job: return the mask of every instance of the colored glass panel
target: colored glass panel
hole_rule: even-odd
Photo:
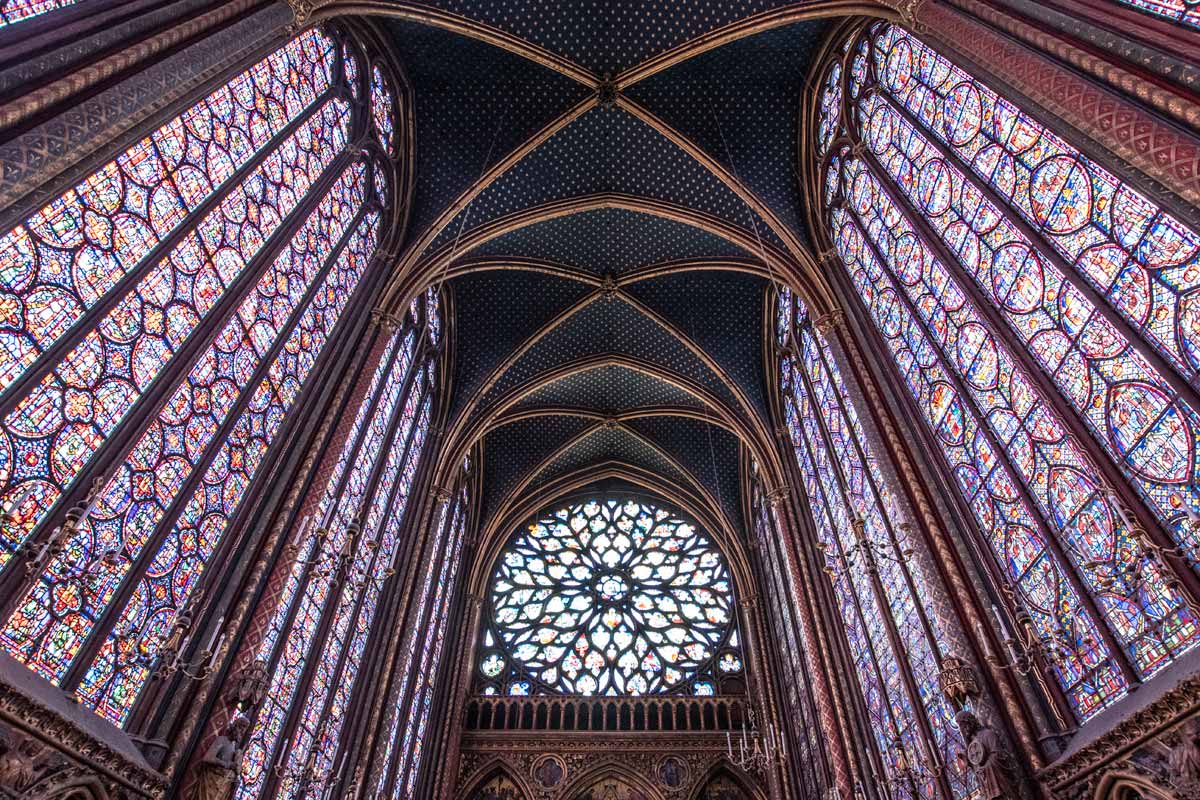
[[[95,511],[20,604],[0,635],[0,643],[35,670],[54,682],[60,678],[136,560],[232,412],[244,388],[250,397],[250,382],[278,336],[286,332],[331,262],[334,248],[362,203],[363,165],[349,166],[252,290],[154,418],[102,490]],[[335,287],[343,269],[339,266],[328,276],[308,311],[331,323],[337,315],[322,313],[320,303],[339,309],[346,299]],[[110,636],[122,639],[121,651],[142,659],[158,645],[136,631],[120,630]],[[159,559],[175,548],[180,556],[198,549],[196,538],[178,543],[168,536]],[[351,247],[342,254],[359,268],[363,255]],[[375,235],[375,221],[362,227],[356,242]],[[145,620],[145,634],[160,630],[161,619]]]
[[[852,202],[870,237],[908,299],[907,307],[922,318],[947,364],[965,380],[969,394],[1049,524],[1059,532],[1090,590],[1096,593],[1120,639],[1128,646],[1143,674],[1152,674],[1193,643],[1197,635],[1196,624],[1178,591],[1170,588],[1160,566],[1135,539],[1125,518],[1091,476],[1099,473],[1087,454],[1067,432],[1059,415],[1038,393],[1017,359],[989,330],[983,317],[942,263],[930,255],[904,217],[861,164],[856,164]],[[1017,268],[993,273],[1015,285],[1003,294],[1011,303],[1024,302],[1037,292],[1020,281],[1026,277]],[[956,437],[963,406],[947,400],[940,436]]]
[[[1125,4],[1162,17],[1194,27],[1200,27],[1200,4],[1194,0],[1117,0]]]
[[[280,648],[266,703],[255,720],[243,761],[244,776],[236,797],[240,800],[261,796],[267,775],[265,771],[272,757],[282,770],[276,795],[293,796],[300,774],[311,765],[315,788],[330,777],[338,739],[370,632],[383,583],[393,572],[407,500],[422,454],[429,422],[431,399],[425,394],[432,362],[414,363],[418,336],[410,332],[392,336],[373,372],[371,382],[318,503],[316,518],[324,521],[315,566],[295,565],[289,578],[289,591],[277,608],[258,656],[269,663],[276,648]],[[277,753],[285,719],[294,708],[298,722],[285,751]],[[298,696],[306,671],[311,676],[304,696]],[[351,522],[361,522],[361,532],[351,537]],[[323,619],[329,621],[325,634],[318,634]],[[285,638],[288,619],[295,619]],[[411,316],[416,319],[417,300]]]
[[[386,152],[392,153],[394,144],[394,101],[391,88],[380,67],[376,65],[372,70],[371,92],[372,96],[372,111],[376,132]]]
[[[833,139],[840,132],[841,124],[842,86],[842,70],[840,62],[835,62],[831,67],[821,97],[817,135],[819,153],[823,154],[828,151]]]
[[[494,571],[491,586],[492,624],[500,649],[482,651],[482,659],[498,654],[510,668],[503,687],[508,693],[530,681],[534,693],[633,695],[688,690],[693,680],[706,671],[734,628],[733,594],[727,567],[708,537],[693,523],[668,510],[629,498],[579,501],[540,518],[511,540]]]
[[[889,98],[876,93],[862,103],[865,135],[882,163],[983,290],[994,299],[1016,333],[1138,489],[1153,512],[1195,556],[1200,547],[1182,505],[1200,506],[1200,417],[1095,306],[1046,253],[1043,242],[1093,286],[1183,374],[1194,381],[1200,325],[1200,236],[978,82],[899,30],[889,26],[876,39],[876,69]],[[955,156],[1008,205],[1000,209],[958,168]],[[1006,215],[1013,212],[1039,234],[1033,241]],[[900,109],[919,122],[915,127]]]
[[[881,616],[862,571],[847,570],[843,561],[831,576],[838,614],[842,620],[879,754],[886,759],[889,777],[899,774],[897,742],[910,752],[916,752],[918,733],[912,705],[902,684],[899,665],[886,639]],[[788,387],[785,403],[785,419],[799,463],[805,491],[820,541],[836,553],[843,538],[851,538],[849,517],[842,502],[831,499],[832,472],[825,449],[811,447],[817,424],[807,394]],[[901,784],[895,788],[901,798],[929,797],[928,786],[918,787]]]
[[[404,739],[399,752],[408,760],[403,769],[402,778],[397,778],[397,787],[403,786],[403,797],[410,798],[414,797],[416,779],[419,773],[424,741],[445,633],[450,603],[460,564],[466,517],[466,495],[464,491],[457,502],[453,521],[448,532],[449,541],[442,546],[449,548],[447,557],[443,559],[438,582],[438,593],[433,606],[435,612],[431,618],[432,628],[426,634],[422,650],[422,660],[415,677],[417,688],[414,700],[410,708]]]
[[[932,606],[932,595],[915,554],[922,545],[894,522],[898,514],[853,406],[847,398],[845,384],[825,342],[806,324],[797,332],[798,358],[787,366],[795,372],[789,378],[799,408],[818,411],[818,416],[805,422],[810,448],[825,450],[816,457],[817,467],[835,465],[842,479],[835,496],[841,505],[848,503],[854,519],[861,521],[861,532],[852,521],[853,537],[840,543],[844,553],[857,553],[849,567],[861,571],[864,577],[876,575],[904,652],[891,655],[912,675],[919,693],[918,701],[936,739],[941,763],[948,765],[946,775],[956,798],[972,797],[974,791],[969,774],[955,763],[955,754],[964,747],[938,684],[939,667],[933,644],[917,611],[918,602],[933,635],[941,642],[951,641],[949,631],[939,629],[941,623]],[[916,763],[926,749],[907,752],[905,762]],[[872,593],[869,604],[877,607],[880,599]],[[892,648],[886,637],[875,646]],[[862,563],[870,552],[871,565]],[[826,474],[827,492],[831,486]]]
[[[381,781],[387,781],[392,770],[393,756],[397,757],[399,764],[396,770],[402,774],[407,761],[407,750],[397,752],[400,723],[404,714],[404,707],[408,697],[408,686],[415,673],[417,664],[414,659],[424,631],[428,628],[426,614],[431,602],[435,608],[439,601],[431,595],[434,585],[434,578],[439,577],[437,585],[439,589],[444,583],[435,558],[425,559],[426,569],[412,625],[408,627],[407,641],[403,649],[398,671],[400,679],[389,714],[385,751],[382,760]],[[436,530],[440,532],[445,529],[448,506],[443,506]],[[445,552],[440,541],[436,547],[436,552]]]
[[[46,13],[75,5],[81,0],[6,0],[0,7],[0,28]]]
[[[33,389],[0,424],[0,449],[12,455],[9,495],[35,488],[19,528],[5,528],[0,541],[0,564],[6,562],[25,535],[31,531],[185,343],[198,324],[216,305],[281,227],[347,142],[350,109],[343,101],[329,99],[197,224],[158,265],[151,269]]]
[[[875,67],[882,89],[1005,201],[1007,212],[1014,212],[1100,293],[1193,383],[1200,375],[1200,235],[1012,104],[898,28],[886,25],[875,38]]]
[[[908,200],[927,210],[929,226],[956,255],[961,265],[1003,316],[1022,344],[1051,378],[1100,443],[1122,468],[1167,528],[1174,524],[1181,538],[1194,548],[1186,517],[1170,502],[1200,477],[1200,419],[1187,404],[1175,398],[1173,389],[1108,321],[1004,218],[1003,212],[982,198],[965,176],[935,154],[924,138],[877,95],[869,104],[871,145]],[[976,369],[991,370],[990,349],[975,362]],[[988,219],[986,229],[978,224],[978,219]],[[865,184],[850,191],[868,191]],[[903,180],[902,176],[920,176],[915,180]]]
[[[330,510],[336,503],[348,468],[359,448],[360,434],[370,419],[373,402],[390,371],[398,352],[406,353],[398,357],[408,360],[408,347],[399,347],[407,339],[397,331],[389,341],[377,364],[363,402],[359,404],[352,426],[344,442],[313,516],[313,534],[299,537],[297,554],[283,591],[258,651],[258,658],[270,664],[274,654],[276,659],[270,683],[245,746],[238,800],[257,797],[261,792],[268,760],[277,746],[285,718],[295,692],[299,686],[307,656],[307,644],[313,641],[328,588],[322,569],[310,576],[311,562],[331,565],[343,545],[344,529],[339,525],[333,536],[324,536]],[[285,644],[276,656],[276,647],[286,631]],[[292,612],[299,598],[308,599]]]
[[[116,722],[123,722],[149,672],[143,662],[123,663],[121,648],[128,645],[128,632],[138,631],[137,653],[143,657],[165,639],[178,612],[190,596],[237,511],[269,447],[299,395],[321,351],[370,262],[378,236],[378,216],[371,214],[361,222],[334,268],[330,270],[224,441],[127,605],[105,646],[100,651],[77,692],[89,706]]]
[[[382,452],[387,454],[381,477],[367,510],[360,541],[374,544],[360,544],[348,572],[329,632],[315,666],[312,682],[302,707],[299,724],[286,760],[289,770],[281,785],[281,796],[290,797],[295,791],[295,780],[309,760],[310,750],[314,751],[313,763],[318,781],[330,775],[344,716],[373,619],[384,572],[394,563],[399,527],[405,510],[408,493],[421,453],[419,448],[407,447],[415,421],[422,432],[428,425],[429,401],[413,391],[409,396],[391,445],[363,450],[372,463]],[[380,523],[388,512],[392,522],[380,532]],[[385,421],[390,420],[394,402]]]
[[[334,619],[334,629],[330,635],[345,638],[346,616],[342,581],[353,581],[370,571],[365,568],[375,550],[364,543],[373,540],[373,531],[363,529],[356,538],[350,525],[359,524],[359,512],[377,459],[381,452],[391,452],[383,445],[407,375],[412,368],[413,338],[410,334],[396,359],[391,361],[386,380],[373,385],[379,387],[379,395],[370,394],[360,410],[370,408],[370,416],[361,438],[355,440],[351,465],[343,481],[331,481],[321,503],[329,521],[322,526],[327,532],[317,571],[310,577],[288,640],[288,650],[295,650],[295,659],[289,658],[274,672],[272,686],[275,703],[284,715],[295,702],[303,671],[312,660],[313,648],[319,646],[317,630],[326,612],[342,611]],[[332,666],[323,649],[317,653],[317,663],[310,690],[300,701],[309,705],[312,693],[327,691]],[[294,761],[299,748],[310,742],[316,721],[310,708],[307,729],[304,720],[292,741],[293,747],[281,757]],[[240,789],[239,797],[255,797],[260,788],[246,782]],[[257,720],[254,733],[258,733],[268,720]],[[343,556],[352,552],[354,556],[344,563]],[[278,742],[267,742],[267,749],[272,749]],[[294,670],[289,663],[298,660]]]
[[[293,120],[297,119],[328,89],[331,41],[315,30],[294,39],[136,144],[0,238],[0,389],[4,389],[165,241],[180,230],[188,215],[203,204]],[[194,258],[202,252],[196,241]]]
[[[896,286],[872,251],[862,230],[845,209],[832,210],[834,240],[854,286],[880,332],[906,384],[935,439],[998,562],[1003,566],[1037,633],[1049,650],[1055,673],[1080,716],[1089,717],[1124,694],[1126,687],[1119,668],[1108,654],[1094,620],[1082,604],[1065,572],[1067,568],[1045,544],[1042,524],[1026,502],[1008,465],[983,430],[972,406],[961,399],[958,387],[918,318],[902,306]]]

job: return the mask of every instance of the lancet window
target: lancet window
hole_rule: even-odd
[[[499,559],[491,579],[488,615],[478,659],[478,682],[482,694],[642,695],[665,692],[704,695],[745,689],[744,672],[731,579],[722,554],[696,522],[651,501],[632,497],[585,497],[546,512],[513,537]]]
[[[755,485],[754,532],[762,567],[760,580],[764,590],[764,601],[770,606],[765,617],[771,627],[770,632],[776,642],[780,665],[778,676],[784,693],[785,715],[792,734],[793,762],[799,765],[799,778],[808,796],[819,797],[827,792],[830,782],[825,743],[821,736],[822,724],[818,717],[812,677],[816,672],[811,661],[816,651],[800,615],[803,587],[781,525],[777,524],[776,512],[763,494],[761,486]]]
[[[1200,234],[1016,105],[898,26],[878,23],[862,32],[830,74],[818,104],[822,122],[818,139],[827,222],[850,289],[860,298],[990,550],[1005,612],[997,611],[1002,637],[1025,640],[1049,662],[1073,714],[1086,720],[1195,645],[1198,634],[1193,589],[1200,532],[1197,389],[1200,384],[1196,291],[1200,281]]]
[[[189,640],[189,612],[215,579],[209,567],[230,547],[231,533],[248,512],[245,501],[327,355],[324,348],[364,297],[396,167],[375,139],[371,101],[362,79],[346,67],[353,46],[332,29],[303,32],[193,104],[0,236],[0,299],[5,319],[0,358],[0,498],[6,511],[0,531],[0,589],[11,612],[0,630],[0,646],[113,723],[124,725],[159,662]]]
[[[917,557],[921,547],[889,489],[830,349],[812,322],[802,301],[785,291],[780,294],[778,327],[782,348],[782,393],[786,422],[800,470],[809,507],[849,643],[859,684],[894,797],[972,797],[973,782],[956,757],[964,746],[953,720],[954,713],[937,684],[940,668],[953,638],[945,620],[935,613],[930,589]]]
[[[468,460],[460,479],[464,485],[441,501],[415,578],[419,587],[412,604],[395,676],[396,682],[389,695],[377,788],[380,796],[413,798],[416,794],[447,632],[464,553],[465,536],[470,516],[470,464]]]
[[[394,575],[407,538],[402,536],[413,482],[424,451],[433,399],[431,390],[437,355],[438,308],[436,292],[415,301],[400,328],[384,335],[382,352],[348,434],[312,515],[301,519],[295,538],[295,559],[257,655],[271,669],[270,687],[253,721],[243,759],[242,778],[237,797],[296,796],[333,778],[338,745],[384,585]]]

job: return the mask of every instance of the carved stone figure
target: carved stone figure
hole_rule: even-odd
[[[980,795],[983,800],[1017,800],[1019,794],[1013,776],[1013,770],[1003,749],[999,738],[994,729],[985,725],[969,710],[964,709],[954,716],[967,746],[965,758],[979,785]]]
[[[674,757],[669,757],[663,761],[660,770],[659,777],[663,785],[673,789],[681,786],[684,779],[684,768],[680,760]]]
[[[1192,796],[1185,793],[1191,791],[1200,791],[1200,717],[1192,717],[1183,724],[1177,733],[1178,743],[1171,748],[1168,760],[1169,777],[1174,788],[1185,796]]]
[[[237,788],[240,775],[241,749],[240,743],[249,726],[249,719],[238,713],[230,722],[226,731],[213,742],[197,769],[195,789],[191,800],[229,800]]]
[[[550,788],[554,788],[560,784],[565,774],[565,771],[561,763],[553,756],[544,758],[535,769],[534,776],[543,787]]]
[[[265,694],[268,682],[268,674],[266,661],[260,658],[256,660],[241,672],[234,687],[234,700],[239,711],[244,712],[257,707]]]
[[[35,776],[35,761],[45,749],[41,743],[31,737],[25,736],[18,738],[14,733],[8,733],[0,744],[0,786],[14,792],[19,792],[31,785]]]

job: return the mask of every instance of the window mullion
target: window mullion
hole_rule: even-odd
[[[883,706],[889,721],[892,735],[899,737],[903,729],[896,718],[892,700],[878,657],[873,639],[870,635],[866,616],[862,608],[861,601],[850,580],[849,563],[844,552],[825,487],[819,478],[813,452],[813,445],[806,431],[800,430],[801,443],[811,467],[815,491],[822,496],[821,513],[825,518],[830,540],[829,545],[834,548],[837,561],[842,568],[843,591],[838,590],[836,578],[830,575],[830,581],[836,594],[844,594],[850,601],[864,638],[873,672],[884,701]],[[792,399],[795,414],[800,415],[801,411]],[[886,616],[886,609],[880,609],[881,616]],[[849,637],[843,630],[848,641]]]
[[[822,446],[833,465],[841,503],[847,514],[851,516],[849,523],[854,533],[862,562],[861,570],[867,577],[903,684],[916,725],[924,744],[924,753],[935,753],[941,749],[928,717],[929,712],[908,664],[908,651],[897,627],[889,597],[880,577],[865,529],[865,519],[855,512],[842,462],[826,421],[818,407],[819,400],[807,370],[802,363],[797,363],[795,370],[803,384],[821,440],[817,443],[810,443],[810,460],[813,446]],[[833,535],[832,539],[837,549],[846,581],[850,584],[849,573],[856,566],[847,556],[839,536]],[[935,779],[939,792],[948,800],[954,796],[945,775],[939,772]],[[919,598],[913,596],[913,604],[919,607]],[[886,516],[885,509],[879,507],[880,516]],[[916,779],[909,775],[909,779],[916,785]]]
[[[1061,567],[1075,593],[1094,620],[1109,656],[1118,666],[1128,688],[1138,686],[1140,680],[1124,647],[1119,643],[1110,627],[1111,623],[1099,607],[1092,592],[1088,590],[1076,560],[1065,551],[1057,534],[1049,529],[1041,512],[1041,507],[1032,496],[1029,488],[1009,462],[1009,452],[998,439],[956,370],[947,367],[945,373],[961,400],[968,405],[979,424],[979,431],[987,440],[1004,465],[1004,470],[1013,476],[1012,483],[1036,524],[1039,537]],[[911,320],[923,328],[922,318],[905,291],[897,290],[894,294]],[[890,269],[871,236],[862,233],[863,244],[869,248],[876,261],[890,274]],[[950,358],[935,337],[929,337],[943,362]],[[1001,563],[1002,574],[1007,574],[1007,568]],[[989,548],[995,558],[994,548]]]
[[[361,613],[366,593],[360,586],[350,617],[346,638],[341,644],[328,693],[323,700],[317,723],[314,727],[310,750],[318,749],[320,735],[330,716],[336,686],[340,683],[350,649],[349,644]],[[367,565],[365,581],[372,580],[382,552],[378,542],[391,514],[396,513],[395,502],[403,477],[403,468],[411,454],[409,450],[419,425],[424,397],[422,392],[405,438],[396,481],[388,490],[387,507],[389,512],[380,519],[378,529],[374,532],[376,547]],[[399,397],[383,443],[392,442],[403,421],[414,377],[422,368],[415,357]],[[381,450],[374,464],[370,487],[363,493],[362,508],[372,502],[378,489],[378,482],[388,459],[392,443]],[[332,624],[317,647],[312,650],[318,654],[318,662],[332,635]],[[342,579],[340,598],[344,598],[354,585],[348,572]],[[302,709],[311,697],[307,692],[303,695],[297,694],[298,706]],[[328,607],[328,617],[335,620],[340,602]],[[330,778],[327,773],[319,779],[322,785]],[[308,777],[315,783],[318,778],[315,774]],[[358,517],[362,520],[365,516],[360,510]],[[340,743],[336,750],[341,751]]]
[[[437,540],[433,538],[435,528],[440,529],[445,520],[437,517],[438,503],[425,507],[407,528],[414,550],[410,548],[404,560],[413,567],[404,571],[403,584],[397,592],[402,601],[392,612],[396,630],[407,631],[407,635],[398,639],[388,678],[388,686],[381,696],[390,709],[381,719],[371,747],[373,752],[383,748],[379,761],[384,770],[374,770],[380,785],[386,783],[393,754],[397,745],[402,705],[407,697],[412,675],[411,664],[414,659],[425,612],[434,590],[431,578],[428,590],[420,583],[421,577],[436,569],[441,548]],[[434,465],[430,462],[422,475],[426,488],[432,478],[429,467]],[[428,548],[434,549],[425,562],[419,557]],[[429,570],[423,572],[418,568],[425,563]]]
[[[64,521],[67,512],[76,505],[84,504],[95,480],[106,481],[134,445],[147,423],[193,367],[196,360],[228,321],[282,251],[289,246],[295,232],[315,210],[354,158],[347,147],[329,166],[247,266],[235,279],[145,391],[131,406],[109,436],[99,446],[25,540],[23,547],[30,551],[42,545]],[[10,559],[0,571],[0,609],[7,620],[28,583],[23,570],[13,567],[17,559]],[[361,213],[347,231],[342,244],[360,221]]]
[[[809,329],[807,333],[812,339],[815,350],[830,384],[829,389],[837,404],[841,416],[847,422],[850,438],[858,458],[864,469],[864,475],[879,511],[884,528],[887,533],[891,551],[904,579],[908,593],[912,598],[915,612],[937,663],[940,668],[944,656],[942,649],[943,643],[930,622],[910,568],[910,559],[905,558],[891,518],[887,513],[874,472],[870,467],[870,460],[859,437],[859,432],[852,423],[848,408],[848,401],[835,381],[830,366],[831,358],[814,330]]]
[[[188,478],[179,488],[166,512],[122,579],[121,585],[109,600],[60,683],[64,691],[73,691],[78,685],[141,579],[216,455],[253,395],[253,388],[261,382],[288,338],[288,334],[304,314],[327,275],[331,272],[343,251],[365,217],[365,210],[360,209],[280,329],[267,353],[260,358],[252,378],[246,385],[205,448],[203,457],[194,465]],[[314,208],[330,187],[337,172],[329,175],[329,184],[306,198]],[[345,154],[339,158],[340,166],[345,167],[350,158]],[[284,238],[279,248],[287,246],[291,239]],[[288,235],[293,234],[295,229],[288,229]]]
[[[426,635],[427,643],[422,648],[427,650],[421,673],[425,686],[420,695],[420,706],[414,705],[409,714],[410,732],[406,730],[405,739],[411,731],[423,744],[429,714],[425,712],[432,704],[431,700],[439,684],[442,650],[453,602],[452,594],[456,583],[463,556],[464,531],[468,512],[464,487],[455,490],[456,512],[449,532],[454,542],[446,542],[449,562],[443,562],[439,598],[433,610],[437,613]],[[421,758],[426,748],[422,747],[414,756],[408,759],[403,787],[406,798],[411,798],[420,775]],[[432,635],[436,640],[432,646],[428,647],[428,639]]]
[[[305,647],[305,661],[296,685],[291,690],[284,707],[285,719],[278,736],[267,749],[266,765],[281,762],[289,756],[289,751],[280,749],[293,743],[301,714],[309,698],[309,692],[340,603],[332,600],[342,596],[346,578],[346,573],[338,571],[332,576],[323,576],[322,580],[329,579],[331,591],[326,594],[316,628]],[[395,334],[398,344],[381,375],[376,391],[370,399],[345,467],[337,478],[336,487],[330,494],[329,527],[335,523],[345,496],[346,486],[362,451],[380,402],[387,392],[388,379],[398,360],[403,358],[406,345],[403,340],[411,334],[403,332]],[[310,568],[303,592],[297,592],[294,607],[288,612],[292,620],[304,604],[313,579]],[[350,541],[335,547],[328,546],[332,539],[326,539],[327,547],[313,561],[329,556],[336,558],[344,547],[357,548],[353,537]],[[290,623],[278,640],[274,657],[276,664],[293,631]],[[259,796],[270,796],[274,789],[277,776],[269,771]],[[417,344],[414,340],[406,374],[406,380],[416,371]],[[373,473],[381,459],[377,458],[372,467]],[[392,413],[403,407],[398,401]],[[271,673],[273,677],[278,666],[274,666]],[[362,519],[356,513],[351,519]],[[364,490],[363,497],[370,496]]]
[[[379,523],[382,531],[393,525],[395,538],[385,570],[391,570],[389,587],[400,584],[400,579],[390,580],[400,570],[394,569],[404,551],[401,538],[411,527],[406,525],[411,507],[409,501],[413,499],[418,469],[426,460],[425,439],[414,448],[415,435],[422,428],[421,419],[428,419],[424,410],[431,402],[428,384],[422,390],[410,431],[406,437],[397,480],[386,501],[386,512]],[[395,590],[381,588],[375,611],[376,617],[369,624],[371,629],[363,651],[372,653],[368,663],[376,663],[386,655],[386,636],[391,629],[383,630],[381,626],[388,626],[391,616],[388,611],[394,604],[385,606],[395,594]],[[378,673],[360,663],[356,677],[351,680],[356,681],[347,710],[343,712],[343,721],[355,718],[358,710],[374,698],[387,698],[387,683],[375,681]],[[354,744],[346,744],[348,734],[344,728],[338,738],[337,750],[331,763],[345,750],[344,758],[360,758],[361,740]],[[414,459],[413,480],[401,495],[405,466]]]
[[[116,306],[185,239],[195,233],[195,223],[202,220],[214,210],[254,172],[285,141],[311,119],[326,102],[337,95],[336,88],[328,88],[300,114],[266,142],[257,152],[232,174],[214,191],[187,214],[187,218],[162,238],[156,246],[146,253],[135,267],[123,275],[104,295],[49,346],[0,393],[0,419],[7,418],[32,389],[70,353],[96,326]],[[204,324],[222,316],[219,305],[212,308],[192,335],[197,336]],[[173,177],[167,177],[167,181],[175,185]],[[176,190],[180,199],[186,195]],[[157,153],[159,145],[151,143]]]
[[[304,604],[304,599],[313,580],[313,574],[326,555],[325,550],[310,552],[304,563],[291,606],[287,610],[274,646],[266,659],[267,665],[266,674],[274,677],[291,633],[299,610]],[[383,376],[375,390],[365,401],[367,408],[363,414],[364,424],[357,432],[344,468],[334,477],[335,487],[330,494],[330,514],[334,512],[360,447],[379,397],[386,389],[385,379],[396,359],[402,357],[403,341],[399,334],[395,334],[395,342],[382,369]],[[264,749],[264,761],[269,767],[275,763],[276,753],[281,741],[290,741],[292,726],[286,723],[280,736]],[[309,541],[323,545],[329,541],[326,534],[316,533],[325,529],[326,519],[311,521],[309,530],[313,536]],[[252,736],[256,730],[262,710],[261,705],[255,709],[251,725]],[[299,683],[303,685],[312,666],[310,658],[302,671]],[[303,559],[305,554],[298,549],[296,559]],[[329,453],[331,457],[339,458],[337,454]],[[295,694],[289,707],[294,703]]]
[[[423,652],[425,640],[434,633],[430,624],[424,624],[424,620],[434,620],[441,603],[445,587],[438,580],[428,606],[419,610],[421,618],[413,621],[414,642],[412,646],[413,660],[405,665],[408,679],[403,698],[397,695],[396,702],[397,719],[411,719],[411,715],[418,712],[414,703],[422,696],[423,671]],[[450,534],[454,527],[459,511],[453,492],[445,501],[443,516],[438,526],[440,535],[430,543],[436,554],[427,567],[435,575],[441,572],[446,559],[451,558],[452,548],[448,547]],[[394,754],[387,765],[387,772],[381,779],[383,794],[389,796],[401,789],[409,767],[409,753],[403,752],[400,747],[402,738],[407,732],[404,725],[396,724],[395,738],[388,749]]]
[[[1011,213],[1011,203],[1000,196],[987,180],[971,180],[971,187],[981,192],[994,207],[1002,212],[1006,221],[1013,225],[1034,247],[1037,255],[1049,261],[1072,287],[1086,298],[1089,302],[1170,385],[1192,408],[1200,408],[1200,392],[1188,377],[1161,355],[1157,348],[1147,345],[1141,333],[1134,329],[1127,319],[1111,306],[1111,301],[1090,282],[1080,275],[1077,268],[1066,261],[1055,247],[1019,213]],[[939,136],[909,110],[905,104],[896,102],[879,85],[864,91],[864,99],[872,89],[883,102],[917,130],[922,132],[924,142],[943,159],[952,163],[963,176],[976,176],[976,170],[964,162],[961,156],[951,148],[946,147]]]
[[[757,540],[762,578],[770,594],[769,601],[779,625],[775,630],[783,632],[782,643],[788,651],[785,655],[779,647],[773,648],[776,662],[784,666],[788,674],[783,677],[785,689],[795,693],[801,714],[799,726],[785,725],[788,735],[794,731],[798,734],[789,759],[794,770],[798,767],[807,775],[805,781],[816,795],[822,790],[821,772],[828,778],[827,754],[823,748],[813,749],[809,734],[818,730],[820,726],[814,716],[815,703],[812,696],[811,686],[803,666],[807,648],[800,637],[793,607],[787,600],[790,594],[785,584],[776,549],[780,544],[780,535],[776,529],[761,488],[754,499],[757,506]]]
[[[895,208],[903,215],[917,233],[923,245],[929,248],[950,273],[987,325],[989,332],[1000,338],[1005,347],[1037,389],[1041,399],[1047,402],[1100,472],[1100,477],[1121,504],[1134,512],[1135,518],[1152,544],[1142,550],[1170,553],[1179,545],[1165,534],[1138,494],[1132,490],[1109,452],[1069,405],[1058,387],[1020,341],[993,301],[983,295],[976,282],[921,215],[910,213],[908,204],[891,174],[880,163],[869,147],[862,147],[856,155],[877,180]],[[1182,585],[1188,604],[1194,606],[1200,599],[1200,579],[1185,558],[1167,555],[1157,559]]]

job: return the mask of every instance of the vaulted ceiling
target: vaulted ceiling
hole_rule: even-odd
[[[484,525],[498,520],[525,499],[604,476],[702,499],[736,533],[744,529],[740,492],[741,444],[750,430],[770,434],[763,339],[766,287],[782,268],[810,258],[797,178],[797,126],[808,67],[830,23],[805,15],[814,5],[757,0],[620,0],[585,2],[447,0],[436,4],[395,3],[384,23],[414,90],[416,141],[415,192],[400,269],[414,281],[449,283],[456,341],[449,435],[457,443],[483,442]]]

